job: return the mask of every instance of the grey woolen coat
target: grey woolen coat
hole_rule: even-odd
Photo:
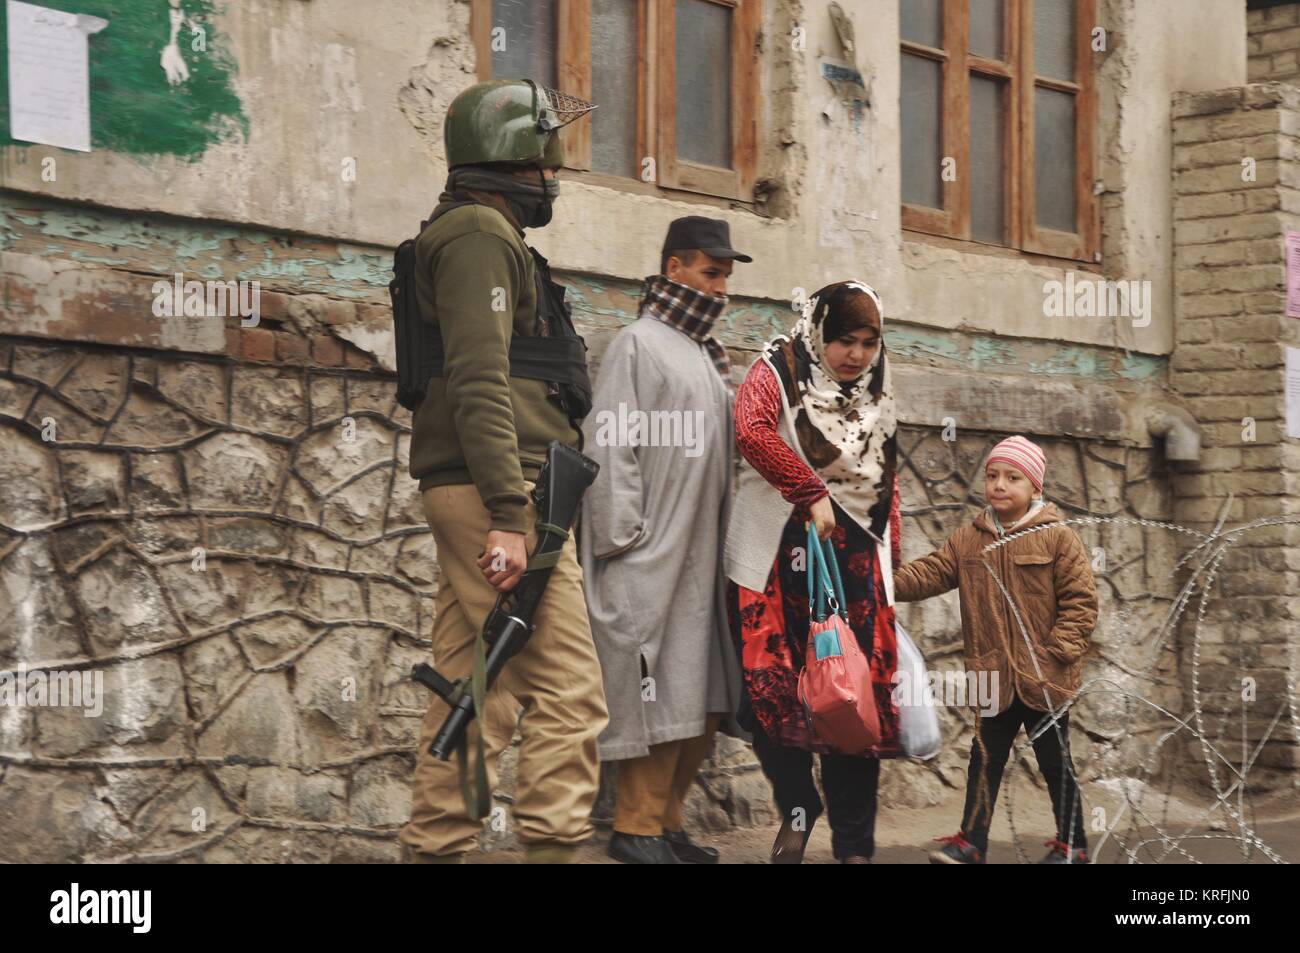
[[[653,317],[641,317],[617,333],[604,355],[595,384],[592,410],[584,424],[584,453],[600,464],[600,473],[584,497],[578,540],[591,627],[601,664],[610,720],[598,743],[601,760],[620,760],[647,755],[650,745],[703,735],[708,713],[723,712],[722,731],[747,738],[734,722],[741,689],[741,672],[728,630],[723,549],[730,503],[734,439],[730,394],[704,345]],[[639,446],[632,431],[639,412],[646,416]]]

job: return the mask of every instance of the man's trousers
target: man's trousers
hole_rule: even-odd
[[[681,811],[686,796],[712,746],[721,715],[711,713],[707,718],[705,733],[700,736],[652,745],[646,756],[618,761],[618,783],[614,830],[621,833],[646,836],[659,836],[666,830],[675,832],[683,829]]]

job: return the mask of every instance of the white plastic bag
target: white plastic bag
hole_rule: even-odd
[[[927,760],[937,755],[941,746],[941,736],[936,702],[930,687],[924,659],[900,623],[896,622],[897,662],[898,681],[906,680],[905,691],[895,693],[896,700],[906,701],[906,704],[897,704],[900,718],[900,742],[906,756]]]

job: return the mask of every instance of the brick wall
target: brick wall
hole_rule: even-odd
[[[1250,82],[1280,81],[1295,82],[1300,76],[1300,3],[1288,3],[1249,11],[1247,17],[1248,37],[1248,77]]]
[[[1189,702],[1199,702],[1205,714],[1204,730],[1238,734],[1244,718],[1250,739],[1258,743],[1290,690],[1292,708],[1268,737],[1252,777],[1268,785],[1288,780],[1272,771],[1299,765],[1294,713],[1295,645],[1300,611],[1300,524],[1282,521],[1300,514],[1300,442],[1284,436],[1284,345],[1300,346],[1300,319],[1285,317],[1285,230],[1300,228],[1300,175],[1296,163],[1300,138],[1300,87],[1273,83],[1176,97],[1174,111],[1175,177],[1174,183],[1176,348],[1171,360],[1170,383],[1200,421],[1203,447],[1199,462],[1182,468],[1174,480],[1176,520],[1190,528],[1209,533],[1226,505],[1227,529],[1267,517],[1280,522],[1243,533],[1220,555],[1199,635],[1192,618],[1200,606],[1192,605],[1180,630],[1182,677]],[[1295,7],[1290,6],[1252,13],[1252,22],[1295,23]],[[1257,686],[1257,700],[1243,703],[1243,679]]]

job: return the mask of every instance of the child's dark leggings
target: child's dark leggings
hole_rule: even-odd
[[[1014,740],[1023,724],[1031,735],[1049,715],[1029,708],[1015,693],[1007,710],[993,716],[980,718],[980,734],[987,752],[987,799],[985,804],[978,804],[979,782],[985,767],[979,744],[973,739],[968,771],[967,791],[962,827],[965,839],[986,854],[989,829],[1004,769]],[[1034,752],[1049,791],[1057,823],[1057,838],[1077,849],[1086,848],[1081,800],[1068,750],[1068,713],[1058,719],[1059,732],[1050,726],[1033,743]]]

